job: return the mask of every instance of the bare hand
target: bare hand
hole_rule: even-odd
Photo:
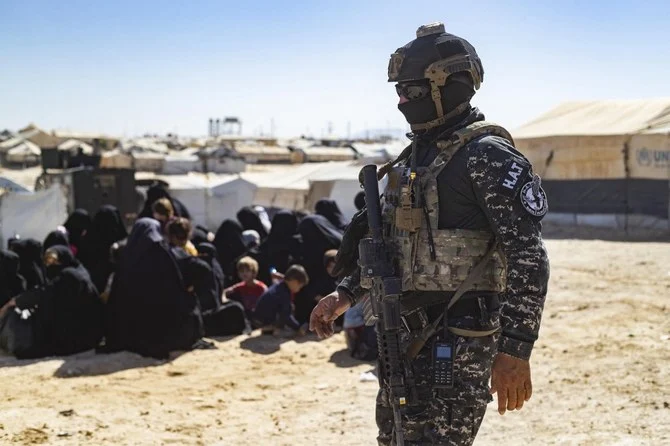
[[[498,353],[495,358],[492,368],[491,383],[491,394],[497,393],[498,405],[498,410],[501,415],[505,414],[506,410],[521,410],[525,401],[528,401],[532,395],[532,387],[530,365],[528,361],[521,359],[502,353]]]
[[[321,339],[331,336],[334,332],[333,322],[350,307],[350,301],[345,295],[341,295],[337,291],[328,295],[319,301],[311,314],[310,321],[310,330],[316,332]]]

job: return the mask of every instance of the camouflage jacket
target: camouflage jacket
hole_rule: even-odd
[[[546,251],[541,235],[541,220],[548,210],[546,196],[540,186],[539,177],[534,175],[529,161],[506,140],[496,136],[483,136],[459,149],[438,177],[440,217],[438,225],[440,229],[488,229],[494,233],[504,256],[507,269],[506,290],[500,296],[501,305],[500,316],[501,334],[498,346],[499,351],[527,360],[538,335],[549,275],[549,265]],[[366,291],[360,287],[359,269],[343,279],[337,289],[344,293],[355,303]],[[437,153],[436,142],[420,143],[419,165],[426,165],[434,159]],[[484,119],[479,113],[476,120]]]

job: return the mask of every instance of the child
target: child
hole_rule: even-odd
[[[153,218],[161,223],[161,229],[165,229],[166,225],[170,220],[174,218],[174,210],[172,205],[169,199],[165,198],[161,198],[153,203],[152,208],[152,214]]]
[[[309,278],[304,268],[299,265],[293,265],[288,268],[284,275],[284,279],[279,283],[272,285],[259,299],[253,315],[253,321],[255,328],[263,327],[263,334],[271,332],[275,332],[276,329],[282,329],[286,325],[302,336],[307,332],[307,324],[301,325],[294,317],[292,309],[292,296],[299,292],[303,287],[309,283]]]
[[[192,256],[198,256],[198,253],[195,247],[190,240],[192,229],[191,223],[188,219],[181,217],[173,219],[167,224],[166,233],[168,241],[172,246],[180,247],[188,254]]]
[[[263,282],[256,280],[259,266],[256,260],[246,255],[237,262],[237,272],[242,281],[231,287],[224,290],[224,295],[229,299],[238,301],[243,305],[248,319],[251,319],[257,303],[262,294],[267,290],[267,286]]]

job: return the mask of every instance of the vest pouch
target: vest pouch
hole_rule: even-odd
[[[395,209],[395,226],[399,229],[405,231],[412,232],[416,232],[420,229],[422,220],[422,209],[418,208],[399,208],[401,207]]]
[[[426,291],[455,291],[468,276],[470,272],[486,254],[493,240],[493,235],[487,231],[455,230],[433,230],[432,234],[435,247],[436,260],[431,260],[427,229],[423,228],[419,231],[412,259],[411,270],[412,283],[415,290]],[[480,276],[476,278],[469,291],[488,291],[501,292],[505,290],[506,268],[497,250],[491,258]]]

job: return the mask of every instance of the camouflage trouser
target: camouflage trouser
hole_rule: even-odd
[[[410,402],[403,415],[403,430],[406,445],[456,445],[460,446],[472,444],[485,414],[487,404],[492,400],[488,385],[490,377],[492,361],[495,354],[498,335],[483,337],[463,337],[451,335],[456,345],[454,360],[454,386],[450,389],[435,391],[432,387],[432,343],[428,342],[411,364],[418,396],[417,401]],[[378,443],[381,446],[395,445],[393,409],[389,405],[386,389],[380,389],[377,399],[376,419],[379,430]]]

